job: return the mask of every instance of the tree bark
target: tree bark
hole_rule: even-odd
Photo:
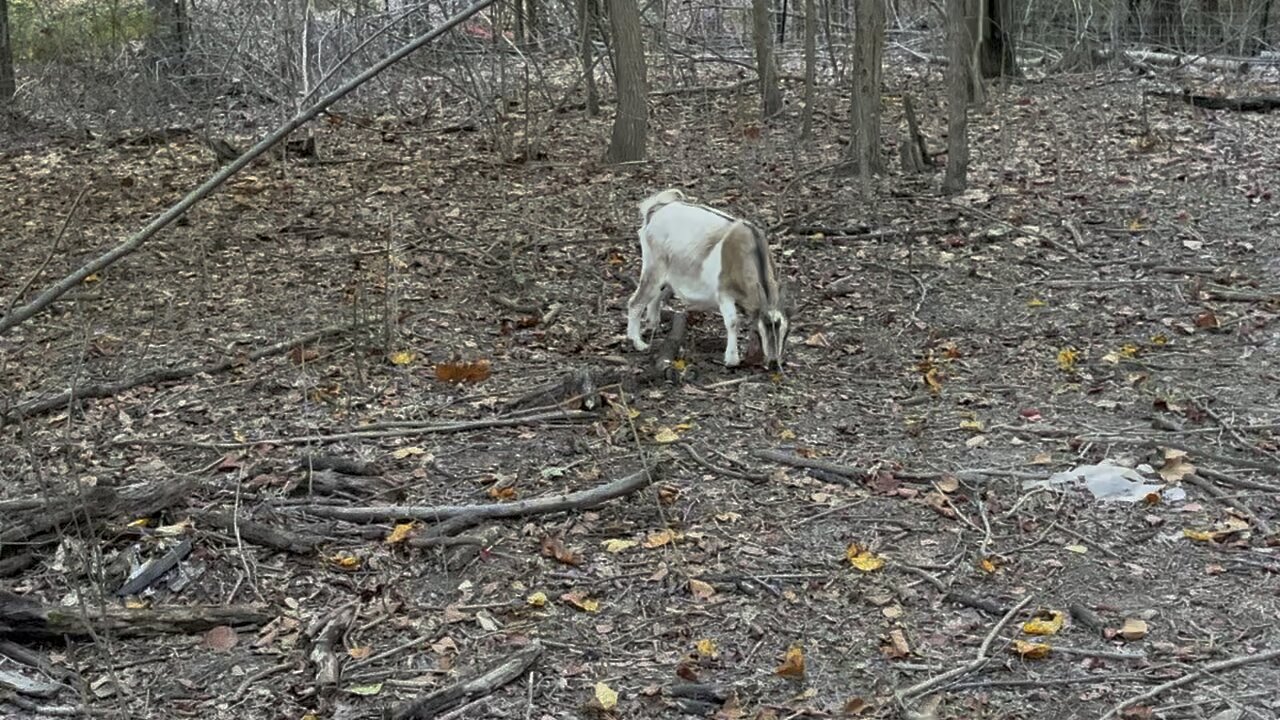
[[[1016,26],[1016,19],[1013,6],[1015,0],[979,0],[983,3],[980,62],[982,76],[988,78],[1007,76],[1016,77],[1021,74],[1017,64],[1014,30]]]
[[[781,111],[782,103],[770,29],[770,19],[769,0],[752,0],[753,36],[762,103],[762,116],[768,119]]]
[[[815,0],[804,0],[804,49],[805,71],[804,106],[802,120],[802,128],[801,137],[807,139],[812,137],[816,79],[816,36],[817,24]]]
[[[948,159],[942,188],[944,192],[951,194],[963,191],[967,184],[968,149],[967,134],[967,114],[971,91],[971,70],[972,34],[970,28],[968,6],[973,0],[947,0],[946,30],[949,62],[947,72],[949,113],[948,120]]]
[[[164,72],[172,72],[181,68],[186,53],[187,37],[187,26],[185,0],[148,0],[154,26],[153,33],[150,39],[151,52],[159,68]]]
[[[1151,25],[1153,29],[1153,36],[1156,42],[1166,47],[1181,50],[1184,46],[1184,30],[1180,4],[1178,0],[1153,0]]]
[[[594,73],[594,64],[592,39],[592,30],[596,22],[596,0],[578,0],[579,22],[579,52],[586,90],[586,111],[588,116],[593,117],[599,114],[599,98]]]
[[[0,0],[0,111],[8,109],[15,94],[16,86],[9,20],[8,0]]]
[[[856,20],[853,77],[854,86],[850,112],[851,126],[851,138],[847,153],[851,169],[864,178],[884,172],[885,163],[880,151],[882,59],[885,36],[885,13],[884,0],[861,0],[855,7]]]
[[[646,152],[648,122],[646,64],[639,9],[636,0],[608,0],[609,17],[614,47],[618,100],[609,149],[606,155],[606,162],[617,163],[643,160]]]
[[[1253,56],[1258,55],[1267,42],[1271,11],[1272,7],[1272,0],[1264,0],[1259,20],[1258,28],[1256,34],[1250,40],[1249,44],[1248,55]]]

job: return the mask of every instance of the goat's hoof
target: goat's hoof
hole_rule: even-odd
[[[728,368],[734,368],[740,366],[740,360],[737,356],[732,357],[726,356],[724,359],[724,365]]]
[[[646,351],[650,348],[649,344],[642,341],[633,339],[632,342],[634,347],[636,351],[642,352]]]

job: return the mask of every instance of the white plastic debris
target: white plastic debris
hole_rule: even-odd
[[[1059,486],[1083,484],[1098,501],[1135,502],[1143,499],[1152,493],[1160,493],[1165,502],[1185,499],[1185,492],[1180,488],[1168,488],[1162,483],[1149,483],[1143,476],[1133,469],[1113,464],[1081,465],[1069,471],[1056,473],[1045,480],[1032,480],[1024,483],[1024,488],[1043,486]]]

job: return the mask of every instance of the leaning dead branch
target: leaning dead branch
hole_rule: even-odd
[[[59,640],[65,636],[82,638],[107,633],[122,637],[201,633],[218,626],[261,626],[273,618],[273,614],[260,608],[241,605],[143,608],[103,607],[69,608],[58,605],[45,605],[9,591],[0,590],[0,637],[33,640]]]
[[[107,398],[142,385],[153,385],[185,379],[201,374],[213,375],[228,371],[243,364],[286,353],[294,348],[347,330],[349,326],[335,325],[257,350],[244,356],[213,363],[190,365],[174,368],[157,368],[123,380],[77,386],[50,397],[19,405],[8,412],[0,415],[0,425],[6,423],[66,406],[73,401],[88,398]]]
[[[140,231],[122,243],[93,259],[42,292],[34,300],[0,317],[0,336],[47,308],[90,275],[101,271],[141,248],[146,241],[183,216],[194,206],[260,156],[266,153],[278,143],[355,89],[415,51],[438,38],[491,4],[494,0],[479,0],[423,35],[411,41],[386,58],[371,66],[286,122],[233,162],[227,165],[152,221]]]
[[[1280,658],[1280,649],[1274,649],[1269,651],[1234,657],[1206,665],[1178,678],[1164,683],[1118,703],[1105,713],[1099,720],[1110,720],[1132,705],[1158,697],[1168,691],[1191,683],[1210,674],[1258,663],[1263,663]]]
[[[424,720],[435,717],[440,713],[463,702],[467,702],[491,693],[524,674],[540,655],[543,649],[541,643],[535,640],[524,648],[511,654],[504,660],[483,673],[469,680],[437,690],[391,710],[389,715],[392,720]]]
[[[628,495],[647,486],[659,478],[661,462],[652,462],[644,468],[630,475],[592,489],[514,502],[476,505],[438,506],[408,506],[340,507],[321,505],[302,506],[298,508],[313,515],[354,522],[385,522],[400,519],[413,519],[425,521],[439,521],[461,518],[471,520],[518,517],[594,507],[610,500]]]

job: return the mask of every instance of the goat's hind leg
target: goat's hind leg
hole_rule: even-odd
[[[651,265],[646,262],[641,275],[637,289],[628,302],[628,324],[627,335],[637,351],[646,351],[649,346],[641,337],[641,317],[643,313],[647,318],[652,313],[656,315],[658,306],[662,299],[663,284],[658,281],[657,273]]]

